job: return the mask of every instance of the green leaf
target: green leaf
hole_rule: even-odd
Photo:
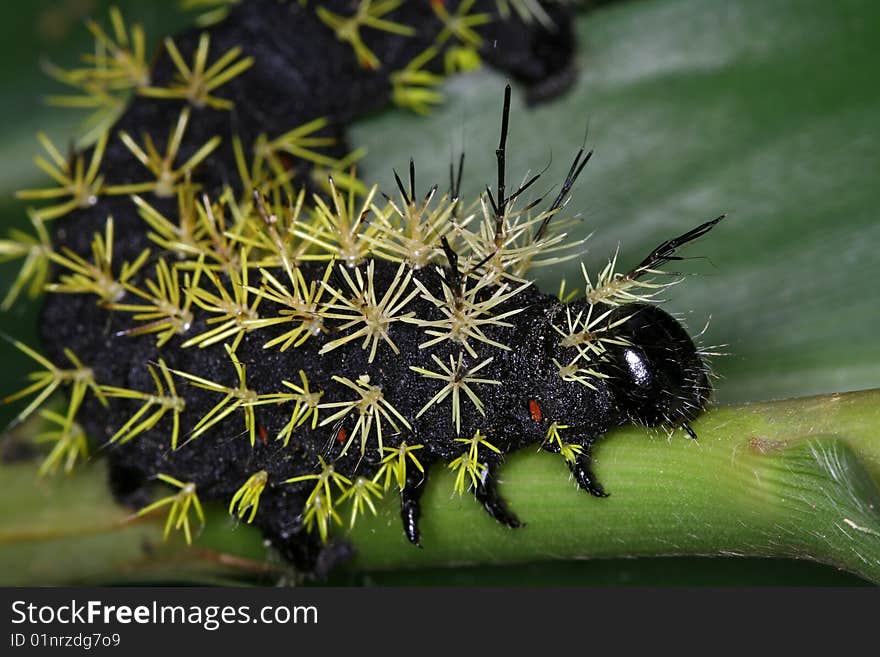
[[[221,512],[210,516],[206,531],[190,549],[179,536],[165,544],[162,537],[165,516],[160,514],[141,519],[133,517],[133,511],[115,504],[107,486],[105,468],[100,465],[82,468],[70,476],[40,479],[33,463],[0,464],[0,487],[5,492],[0,498],[0,585],[9,586],[108,584],[161,582],[212,583],[233,583],[243,581],[271,581],[283,575],[284,569],[265,561],[259,539],[250,527],[237,527]],[[231,542],[235,554],[224,552]]]

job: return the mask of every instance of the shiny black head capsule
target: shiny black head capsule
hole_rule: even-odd
[[[679,322],[655,305],[643,304],[628,304],[614,311],[609,317],[609,324],[628,317],[615,331],[615,337],[621,338],[627,344],[609,346],[607,367],[610,377],[608,381],[615,401],[624,409],[632,421],[652,427],[663,426],[671,428],[682,427],[693,435],[687,422],[695,417],[708,401],[711,391],[707,368],[690,337]]]

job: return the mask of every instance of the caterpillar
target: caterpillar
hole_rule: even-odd
[[[428,95],[406,84],[432,82],[445,56],[463,46],[535,89],[559,91],[570,76],[572,45],[568,12],[563,5],[525,3],[541,12],[504,13],[507,3],[338,2],[300,3],[254,0],[232,6],[216,24],[170,38],[152,66],[144,67],[143,37],[114,13],[112,34],[92,24],[105,53],[97,73],[54,71],[56,78],[93,95],[127,79],[135,96],[111,129],[98,131],[95,145],[66,159],[44,138],[48,158],[39,161],[61,187],[21,192],[22,199],[49,203],[29,211],[35,235],[12,235],[0,252],[26,259],[7,301],[25,289],[48,292],[40,319],[46,354],[14,341],[39,367],[29,386],[3,401],[30,400],[16,421],[41,413],[53,446],[40,471],[68,470],[95,449],[108,461],[112,493],[141,514],[167,509],[166,535],[178,529],[191,541],[194,521],[204,522],[202,501],[220,501],[241,521],[256,524],[274,547],[303,573],[323,574],[352,554],[338,527],[352,526],[385,495],[398,494],[405,536],[419,546],[420,497],[435,463],[454,471],[456,493],[470,492],[492,517],[512,529],[523,524],[497,492],[497,474],[506,454],[534,444],[564,457],[578,486],[597,498],[607,494],[591,470],[591,448],[609,429],[629,422],[684,431],[710,399],[709,367],[683,326],[654,302],[677,279],[660,268],[679,259],[678,250],[719,224],[720,216],[659,245],[629,272],[617,272],[615,257],[593,278],[584,265],[584,294],[544,294],[530,280],[531,269],[577,256],[584,242],[567,238],[565,211],[570,192],[593,154],[580,149],[556,192],[535,196],[540,174],[511,185],[506,167],[511,89],[504,88],[495,185],[470,204],[460,194],[464,156],[451,168],[448,188],[421,185],[412,160],[393,197],[362,185],[342,131],[349,120],[393,99],[421,110]],[[69,392],[63,413],[42,406],[57,389]],[[167,496],[152,499],[156,482],[168,488]]]

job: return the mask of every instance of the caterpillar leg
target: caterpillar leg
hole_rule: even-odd
[[[400,511],[404,532],[411,543],[417,547],[421,548],[420,535],[418,524],[420,513],[420,499],[425,489],[426,475],[422,473],[407,474],[406,483],[400,493],[401,503]]]
[[[607,497],[608,495],[602,486],[597,480],[591,466],[592,458],[591,449],[591,445],[585,445],[582,453],[578,455],[574,462],[569,464],[570,469],[576,480],[579,487],[596,497]]]
[[[150,503],[151,499],[148,486],[149,480],[141,471],[123,464],[117,464],[111,456],[110,460],[114,465],[109,470],[109,485],[114,497],[118,503],[134,509],[141,508]]]
[[[489,464],[484,471],[480,482],[474,491],[475,498],[494,519],[510,528],[518,528],[523,526],[514,513],[508,510],[505,502],[498,492],[497,487],[497,464]]]

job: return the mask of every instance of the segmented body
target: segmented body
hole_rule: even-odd
[[[157,186],[134,205],[130,195],[106,196],[58,221],[53,245],[86,256],[109,215],[114,216],[113,270],[152,249],[130,281],[99,304],[91,294],[50,294],[40,323],[50,360],[58,364],[72,350],[108,397],[86,396],[77,421],[108,456],[114,493],[127,504],[147,505],[149,485],[157,476],[203,498],[240,505],[281,552],[305,571],[324,570],[347,554],[345,546],[327,547],[327,528],[340,523],[335,502],[363,511],[384,493],[400,493],[404,528],[411,541],[418,542],[418,501],[431,463],[444,462],[456,470],[458,490],[470,489],[493,516],[512,527],[519,524],[495,491],[495,474],[505,455],[529,444],[562,453],[580,486],[599,497],[605,493],[590,472],[590,447],[611,428],[630,421],[673,427],[682,425],[702,408],[709,396],[706,368],[685,330],[663,311],[618,294],[656,272],[677,247],[708,230],[712,222],[663,246],[625,277],[608,272],[592,289],[600,298],[563,302],[527,283],[528,259],[559,244],[545,234],[587,158],[578,157],[559,197],[544,214],[514,209],[517,192],[503,191],[503,159],[509,104],[504,107],[498,189],[478,206],[461,208],[454,195],[423,202],[412,178],[393,210],[365,203],[363,216],[334,187],[309,201],[302,218],[275,183],[251,202],[232,134],[249,151],[260,139],[321,116],[331,117],[319,134],[337,138],[325,154],[343,159],[342,126],[355,115],[382,104],[392,91],[386,74],[362,69],[347,47],[293,5],[272,0],[246,3],[210,32],[220,51],[239,45],[259,63],[223,88],[235,112],[194,107],[176,159],[183,161],[220,134],[228,138],[196,168],[170,181],[171,199]],[[525,80],[542,81],[567,71],[570,48],[564,19],[555,35],[515,20],[491,23],[486,35],[508,35],[507,46],[486,50],[487,57]],[[140,325],[123,307],[148,297],[144,282],[163,276],[181,292],[173,330],[160,338],[134,330]],[[152,132],[161,152],[168,121],[185,104],[149,97],[136,99],[113,130],[120,133]],[[404,66],[437,35],[429,30],[410,40],[381,34],[368,42],[387,70]],[[144,175],[130,149],[111,141],[100,167],[108,186],[136,184]],[[170,245],[145,225],[145,213],[154,218],[192,213],[197,235]],[[291,181],[317,189],[316,161],[280,160]],[[404,254],[401,234],[416,224],[423,245]],[[172,63],[163,55],[152,72],[157,85],[172,78]],[[313,304],[281,303],[296,286],[313,294]],[[201,37],[194,31],[176,39],[180,52],[193,53]],[[406,2],[397,18],[417,21],[427,7]],[[130,430],[158,408],[162,418],[135,435]],[[333,230],[321,228],[321,198]],[[525,222],[512,247],[502,245]],[[296,23],[296,35],[276,28]]]

